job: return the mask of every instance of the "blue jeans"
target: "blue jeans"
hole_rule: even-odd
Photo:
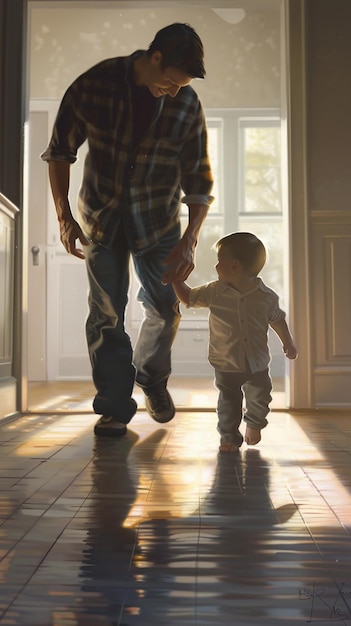
[[[243,398],[245,393],[246,409],[244,420],[247,425],[254,429],[260,430],[268,424],[266,417],[269,412],[269,405],[272,399],[271,396],[272,384],[270,374],[268,368],[262,371],[254,373],[246,372],[240,373],[215,371],[215,382],[216,386],[219,391],[217,407],[218,420],[217,429],[221,437],[221,443],[234,443],[239,446],[243,443],[243,438],[239,430],[243,414]]]
[[[171,350],[180,320],[179,303],[171,285],[162,285],[161,276],[164,270],[161,263],[180,238],[180,230],[178,226],[163,237],[157,245],[150,250],[140,255],[133,254],[129,247],[122,222],[118,228],[113,245],[109,248],[93,243],[85,248],[86,262],[90,289],[89,296],[89,313],[86,324],[86,335],[96,393],[93,403],[94,413],[117,416],[120,422],[128,423],[136,412],[135,403],[131,398],[135,382],[144,389],[159,383],[166,384],[171,371]],[[138,297],[144,308],[144,314],[133,356],[133,350],[130,338],[125,328],[125,310],[127,305],[130,280],[129,271],[129,263],[131,254],[141,286]]]

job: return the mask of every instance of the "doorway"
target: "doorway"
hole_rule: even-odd
[[[287,248],[284,244],[286,213],[282,184],[281,121],[285,109],[283,68],[281,44],[281,30],[283,3],[278,1],[265,3],[245,2],[244,18],[237,22],[233,12],[219,14],[205,2],[200,8],[191,2],[176,8],[159,7],[156,14],[151,6],[130,8],[133,3],[107,2],[97,9],[88,3],[84,12],[78,3],[33,2],[29,15],[30,43],[30,143],[29,178],[37,193],[29,192],[29,210],[37,218],[29,220],[29,340],[28,357],[29,385],[29,409],[34,405],[34,389],[45,382],[47,389],[64,383],[72,385],[73,395],[77,397],[76,383],[80,381],[89,391],[90,371],[84,336],[84,321],[87,309],[87,287],[84,263],[66,254],[59,241],[56,218],[47,181],[46,165],[37,157],[46,147],[59,102],[66,87],[79,73],[103,58],[128,53],[139,47],[145,47],[159,28],[173,21],[187,21],[196,28],[203,40],[208,61],[206,81],[194,81],[206,111],[216,182],[216,201],[201,234],[198,250],[197,266],[191,281],[210,280],[215,259],[208,256],[209,242],[234,229],[253,229],[269,247],[271,261],[265,270],[271,274],[264,278],[282,295],[285,308]],[[177,389],[181,374],[187,378],[195,372],[210,391],[210,401],[213,405],[212,371],[207,362],[207,321],[205,317],[193,317],[185,312],[173,352],[174,385]],[[285,367],[280,346],[273,335],[271,341],[273,377],[280,404],[284,407]],[[127,322],[132,338],[136,336],[141,312],[134,296],[138,285],[133,281]],[[73,199],[78,190],[84,151],[75,167],[71,191]],[[270,203],[258,203],[256,198],[262,198],[262,185]],[[253,180],[260,181],[261,189],[252,184]],[[255,161],[259,144],[261,159]],[[73,304],[74,315],[68,314]]]

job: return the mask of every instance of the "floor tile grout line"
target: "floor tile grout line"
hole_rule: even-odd
[[[54,546],[72,521],[74,519],[75,519],[78,513],[84,505],[84,502],[87,500],[88,496],[87,496],[82,504],[78,508],[75,512],[73,516],[68,520],[64,527],[56,537],[55,541],[52,543],[42,558],[28,578],[25,583],[23,583],[20,589],[8,606],[1,615],[0,620],[1,622],[16,601],[27,587],[35,574],[39,569],[47,557]],[[93,460],[94,456],[93,456],[79,473],[75,475],[71,482],[66,486],[64,491],[72,485],[82,473],[86,471],[87,468]],[[17,541],[15,545],[16,545],[33,529],[31,528]],[[62,494],[59,495],[52,503],[49,508],[50,508],[55,504]],[[48,511],[46,511],[37,518],[36,524],[38,520],[43,518]],[[93,492],[92,488],[89,493]]]

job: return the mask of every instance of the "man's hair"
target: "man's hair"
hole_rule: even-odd
[[[150,56],[156,51],[161,52],[162,56],[161,67],[164,69],[168,67],[175,67],[181,70],[188,76],[192,78],[204,78],[205,74],[204,61],[204,53],[202,41],[195,31],[189,24],[183,23],[173,23],[157,32],[154,39],[147,50],[147,54]]]
[[[234,232],[218,240],[214,246],[217,252],[221,250],[233,260],[237,260],[242,264],[243,268],[253,276],[257,276],[263,267],[266,261],[266,250],[264,245],[261,240],[257,238],[254,234],[246,232]]]

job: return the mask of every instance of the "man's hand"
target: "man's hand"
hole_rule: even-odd
[[[89,241],[86,238],[78,223],[73,217],[70,207],[68,196],[69,189],[70,169],[70,163],[66,161],[49,161],[49,178],[57,215],[60,227],[60,239],[67,252],[79,258],[84,259],[85,257],[82,249],[75,247],[77,238],[83,246],[89,245]]]
[[[166,268],[162,276],[162,283],[167,284],[178,281],[185,281],[193,270],[195,266],[194,263],[195,245],[191,244],[187,238],[183,237],[173,248],[163,262],[163,266]]]
[[[84,253],[82,249],[76,247],[76,240],[78,239],[83,246],[89,245],[89,241],[85,237],[83,232],[79,225],[73,217],[67,219],[63,219],[59,220],[60,228],[60,237],[61,241],[67,252],[79,258],[84,259],[85,257]]]
[[[181,239],[174,247],[164,261],[165,271],[162,277],[162,283],[167,284],[179,281],[185,281],[194,269],[195,250],[197,243],[200,230],[203,222],[207,214],[209,206],[195,203],[188,205],[189,213],[189,221]]]

